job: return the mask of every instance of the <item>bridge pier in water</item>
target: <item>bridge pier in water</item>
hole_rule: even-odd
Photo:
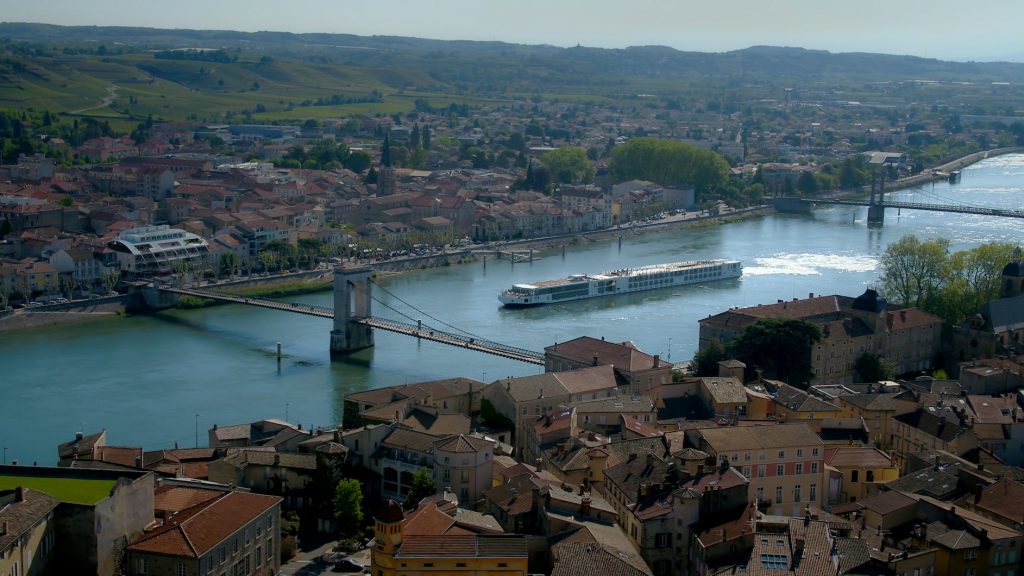
[[[340,268],[334,270],[334,326],[330,338],[330,351],[332,356],[345,355],[374,346],[374,341],[372,327],[357,322],[357,320],[372,316],[372,298],[371,287],[372,269],[368,267]]]
[[[879,227],[883,226],[884,222],[885,209],[884,204],[884,181],[885,175],[878,170],[872,171],[872,178],[870,199],[868,208],[867,221],[869,227]]]

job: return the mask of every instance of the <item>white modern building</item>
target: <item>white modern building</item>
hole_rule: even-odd
[[[191,263],[192,269],[200,268],[206,264],[209,248],[205,239],[193,233],[163,225],[132,228],[123,231],[107,246],[116,253],[122,273],[128,278],[148,277],[173,273],[179,262]]]

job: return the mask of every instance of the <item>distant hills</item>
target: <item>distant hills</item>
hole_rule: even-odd
[[[1024,85],[1024,63],[957,63],[917,57],[862,53],[836,53],[798,48],[758,46],[724,53],[685,52],[662,46],[641,46],[618,49],[515,44],[499,42],[429,40],[407,37],[163,29],[124,27],[66,26],[0,22],[0,107],[17,107],[32,99],[59,110],[74,110],[78,102],[101,100],[112,81],[133,98],[114,104],[130,117],[157,112],[169,117],[181,116],[171,103],[152,103],[154,89],[169,96],[201,96],[198,109],[242,111],[260,105],[261,112],[284,118],[304,101],[341,95],[350,108],[377,94],[469,102],[509,100],[540,93],[582,98],[618,98],[641,93],[684,98],[710,90],[746,89],[748,98],[762,86],[779,93],[781,87],[826,89],[831,86],[860,87],[870,83],[923,80],[985,84],[994,82]],[[221,49],[231,56],[231,62],[217,63],[155,59],[152,52],[180,48]],[[24,44],[39,46],[39,50],[25,50]]]

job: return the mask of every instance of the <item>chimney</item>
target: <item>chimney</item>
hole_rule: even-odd
[[[9,526],[8,521],[3,521],[0,525],[0,536],[5,536],[8,532]]]
[[[135,468],[140,469],[144,468],[143,467],[143,459],[141,456],[137,456],[136,458],[135,456],[134,462]]]
[[[593,366],[597,366],[598,364],[598,355],[596,354],[593,355],[592,364]]]
[[[15,497],[15,502],[21,502],[25,501],[25,495],[23,487],[20,486],[16,488]]]
[[[506,391],[509,392],[510,392],[510,382],[508,381],[506,381]]]
[[[585,488],[584,484],[579,484],[578,488],[579,494],[580,496],[584,495]]]
[[[653,357],[654,366],[652,367],[656,368],[660,368],[660,355],[656,354]]]
[[[83,432],[79,431],[75,433],[75,439],[76,441],[80,441],[83,440],[84,436]]]
[[[588,496],[584,496],[581,500],[579,511],[581,515],[586,516],[590,514],[591,510],[591,498]]]
[[[280,455],[279,453],[275,453],[274,458],[274,466],[279,466],[280,464]]]

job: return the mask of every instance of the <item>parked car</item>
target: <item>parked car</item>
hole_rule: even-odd
[[[353,573],[362,573],[364,569],[363,565],[349,558],[342,558],[335,563],[331,570],[332,572]]]

